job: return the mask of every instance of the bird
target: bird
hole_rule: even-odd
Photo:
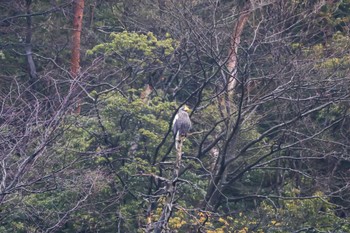
[[[186,105],[185,105],[180,108],[173,121],[173,130],[175,141],[175,148],[178,149],[179,149],[179,142],[185,138],[186,138],[188,133],[192,126],[190,118],[188,114],[188,113],[190,110],[188,106]]]

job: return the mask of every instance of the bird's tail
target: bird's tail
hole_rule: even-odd
[[[178,130],[175,137],[175,148],[178,149],[179,147],[180,139],[181,141],[180,133]]]

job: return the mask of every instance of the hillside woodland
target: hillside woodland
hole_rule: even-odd
[[[298,232],[311,233],[350,233],[350,0],[97,0],[0,0],[0,232],[60,232],[64,233],[127,232],[278,233]],[[179,149],[175,149],[172,123],[178,110],[185,105],[189,107],[192,127]]]

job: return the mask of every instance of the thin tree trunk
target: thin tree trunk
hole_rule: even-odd
[[[81,38],[82,24],[84,5],[84,0],[75,0],[74,6],[74,10],[73,31],[72,45],[71,70],[71,74],[74,79],[78,77],[80,69],[80,52]],[[81,110],[80,101],[78,101],[78,105],[76,109],[76,113],[79,114]]]
[[[34,85],[38,80],[37,81],[37,76],[36,67],[33,59],[32,50],[32,46],[31,42],[32,36],[32,19],[30,15],[31,15],[31,6],[32,0],[26,0],[26,12],[28,16],[26,17],[27,25],[26,31],[25,46],[26,55],[29,71],[30,78],[30,82]]]
[[[154,223],[154,233],[171,232],[173,232],[169,229],[168,224],[169,220],[174,210],[175,206],[175,197],[177,189],[177,183],[179,175],[180,167],[182,159],[182,151],[184,139],[185,138],[181,137],[178,142],[179,144],[177,148],[176,149],[177,154],[176,159],[174,166],[174,171],[172,179],[166,182],[166,191],[167,195],[166,198],[161,215],[156,223]],[[152,228],[150,227],[149,227],[146,232],[151,232]],[[151,226],[151,224],[148,225]]]
[[[231,120],[231,113],[234,109],[233,100],[235,94],[235,90],[238,82],[237,75],[238,53],[238,49],[240,45],[242,33],[245,26],[247,22],[252,10],[250,1],[246,1],[234,26],[232,33],[230,44],[229,53],[227,61],[227,67],[228,75],[223,72],[223,76],[227,82],[227,86],[222,89],[226,91],[218,97],[218,102],[220,113],[222,118],[226,118],[226,128],[231,129],[237,127],[236,122]],[[214,178],[210,183],[207,189],[207,193],[204,201],[201,206],[207,210],[214,210],[218,207],[219,201],[223,187],[221,182],[226,179],[225,171],[226,167],[225,162],[226,153],[219,155],[217,164],[215,165]]]
[[[241,36],[245,25],[250,15],[251,11],[251,6],[250,1],[247,1],[239,16],[234,28],[231,39],[229,55],[227,66],[227,67],[229,74],[227,89],[228,90],[229,98],[232,102],[232,97],[234,96],[234,92],[235,88],[237,85],[237,68],[238,54],[238,50],[241,40]]]
[[[94,19],[94,14],[96,6],[96,0],[91,4],[90,5],[90,11],[89,18],[88,23],[89,21],[88,26],[90,28],[92,28]]]
[[[220,113],[223,118],[228,118],[232,111],[233,107],[232,103],[238,81],[237,76],[238,51],[241,40],[241,36],[245,25],[250,15],[251,11],[251,5],[250,1],[246,1],[245,5],[241,11],[236,23],[233,28],[228,56],[227,63],[227,67],[228,75],[223,72],[222,73],[226,82],[225,92],[219,96],[218,101]]]

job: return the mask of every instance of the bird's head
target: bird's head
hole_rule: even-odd
[[[190,108],[186,105],[185,105],[180,108],[180,109],[187,112],[188,114],[190,112]]]

